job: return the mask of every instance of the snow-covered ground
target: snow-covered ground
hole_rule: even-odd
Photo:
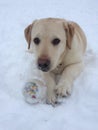
[[[20,0],[0,0],[0,130],[98,130],[98,1],[96,0],[57,0]],[[63,103],[55,108],[50,105],[42,104],[34,105],[30,105],[24,102],[22,92],[22,88],[27,80],[32,79],[32,75],[34,75],[36,70],[34,68],[32,61],[34,61],[34,56],[29,54],[26,52],[27,48],[27,44],[24,38],[24,28],[35,19],[43,18],[44,17],[59,17],[64,18],[75,21],[80,24],[84,30],[86,34],[88,41],[88,51],[85,57],[85,68],[78,79],[75,82],[73,87],[74,87],[71,97],[65,99]]]

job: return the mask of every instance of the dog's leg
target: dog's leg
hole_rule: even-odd
[[[45,73],[44,75],[47,87],[47,101],[45,101],[49,104],[55,105],[54,104],[56,103],[56,99],[55,88],[56,87],[55,78],[53,74],[51,73]]]
[[[72,85],[74,80],[81,72],[84,66],[85,65],[81,62],[80,63],[76,63],[68,66],[68,68],[67,66],[63,72],[58,84],[56,87],[56,91],[57,95],[62,96],[62,97],[70,95],[72,90]]]

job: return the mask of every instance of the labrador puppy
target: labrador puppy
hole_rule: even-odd
[[[87,45],[86,37],[83,31],[77,23],[63,19],[53,18],[48,18],[44,19],[36,20],[25,29],[24,34],[25,32],[25,37],[28,44],[28,49],[29,49],[35,53],[36,59],[36,64],[39,71],[43,73],[47,87],[47,102],[51,104],[54,104],[57,100],[57,95],[61,97],[65,97],[71,94],[72,88],[73,83],[76,77],[78,77],[81,72],[82,71],[84,66],[83,59],[84,54],[86,50],[86,43]],[[59,80],[56,80],[58,75],[60,75],[60,76]]]

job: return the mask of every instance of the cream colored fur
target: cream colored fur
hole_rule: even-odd
[[[30,50],[34,52],[36,56],[36,60],[44,55],[50,58],[51,63],[51,67],[49,71],[47,72],[43,72],[39,70],[39,72],[43,73],[45,81],[47,85],[47,102],[53,104],[54,104],[57,99],[56,98],[56,94],[60,96],[69,96],[67,95],[71,94],[72,88],[73,83],[76,77],[78,77],[81,72],[82,71],[84,66],[83,59],[84,54],[86,49],[86,38],[84,33],[80,27],[79,26],[79,25],[73,22],[62,19],[48,18],[46,19],[36,20],[35,22],[28,26],[25,30],[25,36],[28,43],[30,47],[29,48]],[[57,37],[61,39],[60,45],[54,46],[51,44],[51,40],[56,37]],[[36,37],[38,37],[41,39],[41,43],[37,46],[33,43],[33,39]],[[56,81],[56,78],[59,74],[60,76],[60,77],[59,81]],[[29,32],[30,34],[27,33]]]

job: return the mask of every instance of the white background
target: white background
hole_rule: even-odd
[[[54,0],[20,0],[0,0],[0,130],[98,130],[98,0],[61,0],[60,1]],[[73,86],[73,92],[70,98],[65,99],[62,104],[54,108],[52,106],[44,104],[40,104],[32,106],[24,102],[22,94],[22,89],[26,81],[31,78],[32,80],[32,74],[34,75],[36,70],[35,70],[32,62],[35,56],[29,54],[26,52],[27,48],[27,44],[24,37],[24,30],[27,25],[31,23],[35,19],[43,18],[45,17],[58,17],[67,19],[75,21],[82,27],[86,34],[88,42],[88,51],[85,57],[85,68],[78,79],[75,82]],[[31,68],[31,70],[28,69]]]

